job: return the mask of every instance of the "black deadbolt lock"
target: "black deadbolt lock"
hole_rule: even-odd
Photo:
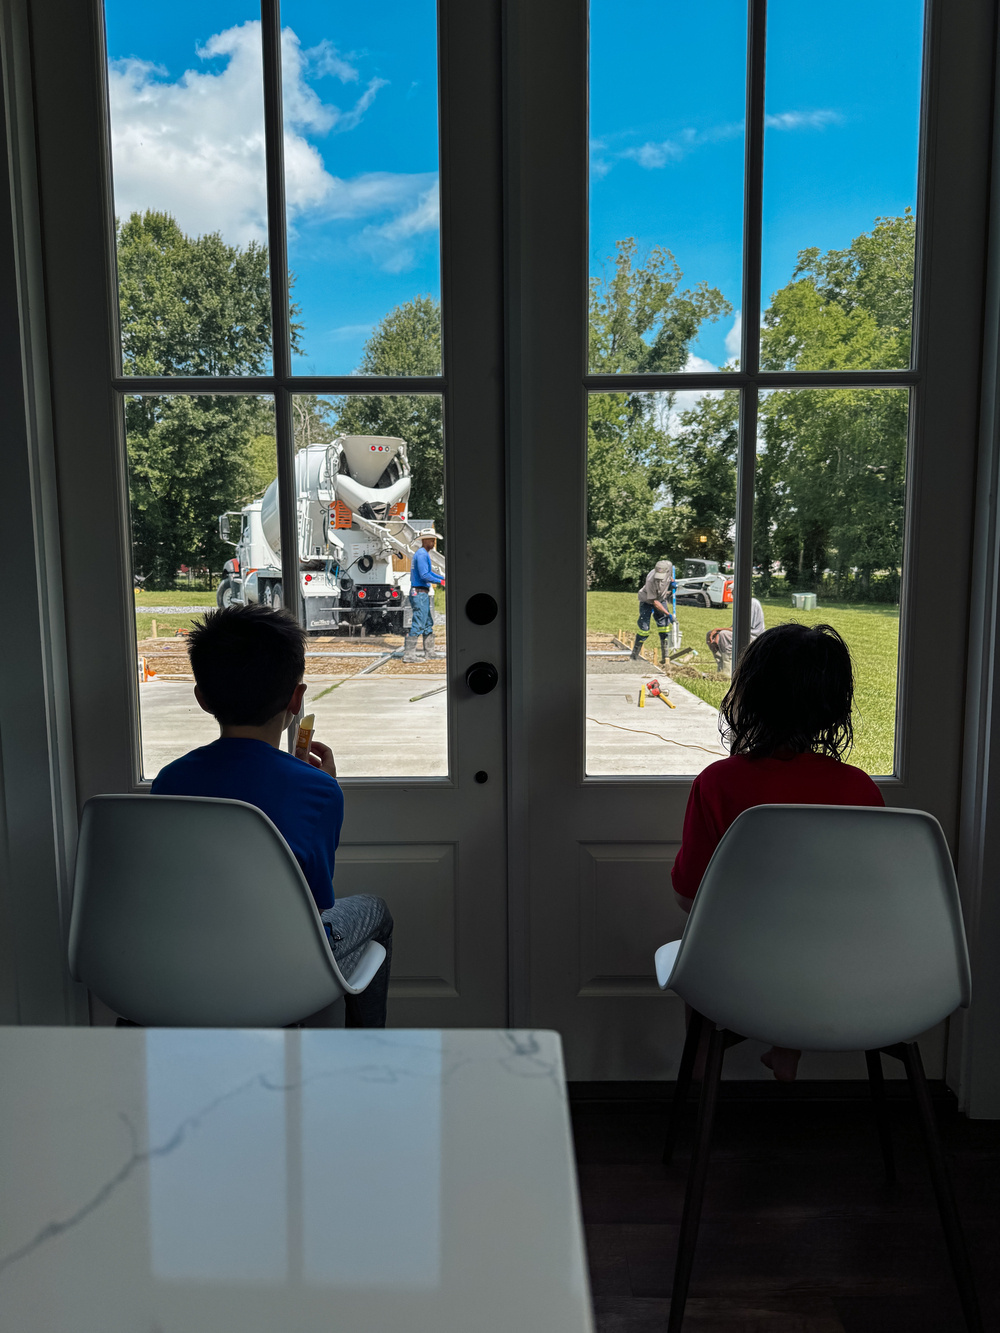
[[[466,681],[469,688],[473,693],[483,695],[489,693],[496,687],[499,678],[497,670],[493,664],[486,662],[478,662],[471,665],[466,672]]]
[[[487,625],[497,618],[498,606],[495,600],[491,595],[484,593],[472,595],[466,605],[466,613],[471,622],[477,625]]]

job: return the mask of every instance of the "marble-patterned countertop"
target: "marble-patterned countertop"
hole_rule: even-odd
[[[5,1333],[422,1333],[590,1333],[592,1324],[560,1045],[556,1033],[527,1031],[70,1029],[0,1027],[0,1328]]]

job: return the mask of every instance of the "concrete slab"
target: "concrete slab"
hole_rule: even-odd
[[[339,774],[344,777],[434,777],[447,775],[447,716],[445,691],[410,704],[410,697],[435,689],[445,680],[435,676],[363,677],[338,683],[329,676],[307,679],[306,711],[316,714],[316,737],[334,748]],[[195,703],[191,683],[154,680],[140,686],[140,713],[144,778],[152,779],[161,768],[179,756],[218,738],[218,724]]]
[[[330,684],[329,679],[307,692],[305,708],[316,714],[316,737],[333,747],[340,777],[444,777],[448,774],[446,689],[411,703],[409,699],[446,684],[442,676],[375,676],[352,678],[322,697],[315,697]]]
[[[307,677],[306,710],[316,714],[316,736],[333,747],[341,776],[398,778],[447,776],[447,693],[443,690],[411,703],[410,699],[445,684],[442,676],[373,676],[352,678]],[[642,711],[636,706],[642,677],[629,671],[587,676],[587,772],[594,776],[625,775],[693,775],[725,753],[718,736],[716,710],[675,682],[668,686],[674,710],[651,698]],[[156,680],[140,686],[140,709],[144,776],[149,779],[175,758],[218,737],[215,721],[197,706],[189,682]]]
[[[638,707],[639,687],[652,673],[639,678],[631,670],[618,673],[587,675],[587,773],[592,776],[633,775],[696,775],[709,764],[728,755],[719,738],[717,710],[674,681],[666,685],[674,710],[654,698],[647,698],[644,709]]]

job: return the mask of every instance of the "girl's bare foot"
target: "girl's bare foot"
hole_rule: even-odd
[[[772,1071],[777,1081],[782,1082],[791,1082],[796,1080],[797,1066],[801,1055],[801,1051],[789,1048],[773,1047],[760,1057],[762,1063]]]

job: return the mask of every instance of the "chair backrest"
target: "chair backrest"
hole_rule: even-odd
[[[69,947],[71,972],[119,1014],[143,1025],[196,1026],[282,1026],[303,1019],[336,1000],[343,991],[315,904],[297,861],[274,824],[257,808],[239,801],[181,796],[104,795],[91,798],[84,808],[78,848]]]
[[[956,881],[944,834],[934,818],[922,811],[838,806],[773,805],[750,808],[737,818],[718,845],[698,890],[669,984],[698,1011],[731,1030],[785,1047],[816,1050],[868,1050],[915,1037],[970,1000],[969,962]]]

